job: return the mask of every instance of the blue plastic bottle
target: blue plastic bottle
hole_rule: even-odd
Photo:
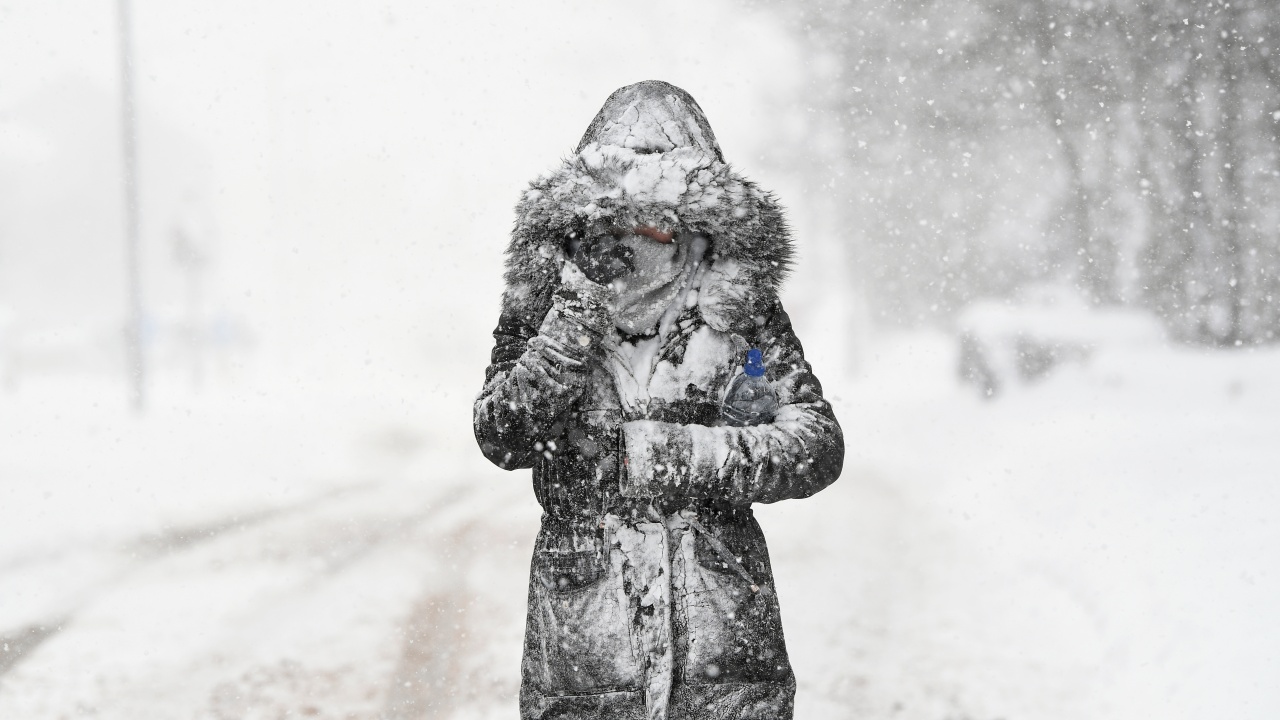
[[[728,425],[747,426],[769,423],[774,419],[778,409],[777,397],[765,376],[766,369],[763,360],[762,352],[758,349],[753,348],[748,351],[747,360],[743,367],[743,373],[735,377],[730,384],[722,405],[722,414]]]

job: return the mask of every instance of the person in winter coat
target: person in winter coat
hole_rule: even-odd
[[[531,567],[520,701],[522,718],[792,718],[795,681],[786,651],[768,554],[750,505],[813,495],[839,477],[844,451],[841,431],[777,296],[793,252],[787,226],[775,199],[730,169],[700,107],[685,91],[666,83],[648,80],[612,93],[567,161],[524,191],[508,251],[505,291],[487,378],[474,406],[474,435],[487,458],[507,470],[533,468],[533,491],[544,512]],[[754,348],[761,352],[746,373],[767,378],[777,409],[754,425],[731,424],[723,413],[726,394]]]

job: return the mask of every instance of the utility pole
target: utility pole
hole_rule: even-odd
[[[118,0],[118,12],[122,105],[122,120],[127,279],[128,293],[128,317],[126,335],[126,371],[130,378],[132,404],[136,412],[142,412],[145,407],[145,361],[143,345],[143,316],[140,269],[139,208],[137,181],[136,128],[130,12],[129,0]]]

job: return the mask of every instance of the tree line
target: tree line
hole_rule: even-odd
[[[1042,284],[1071,285],[1092,304],[1144,306],[1158,314],[1174,337],[1186,342],[1223,346],[1273,342],[1280,331],[1280,58],[1280,5],[1264,0],[938,0],[914,3],[844,0],[820,4],[776,7],[803,38],[809,61],[806,164],[831,210],[841,216],[848,264],[877,314],[891,322],[915,323],[947,318],[978,297],[1008,297]]]

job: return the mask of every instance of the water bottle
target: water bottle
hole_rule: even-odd
[[[722,407],[722,414],[728,425],[735,426],[749,426],[772,422],[778,410],[777,397],[765,376],[766,369],[763,360],[762,352],[758,349],[753,348],[748,351],[747,360],[743,367],[743,373],[735,377],[728,388]]]

